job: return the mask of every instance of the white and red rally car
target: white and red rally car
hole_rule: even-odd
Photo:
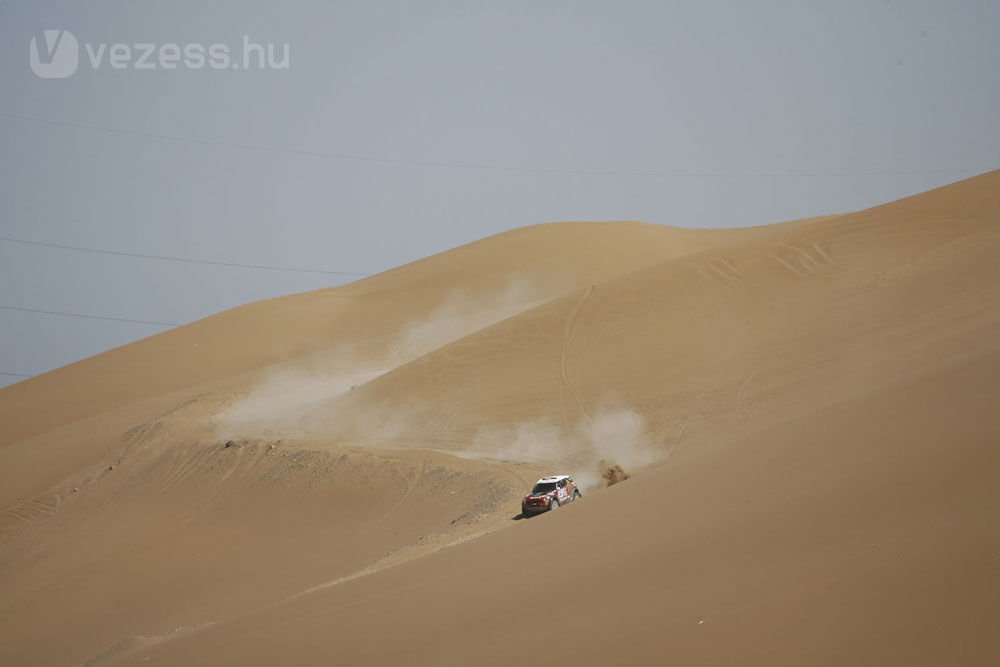
[[[557,508],[562,504],[579,499],[581,494],[575,481],[569,475],[556,475],[541,478],[537,481],[531,492],[522,499],[522,515],[526,517]]]

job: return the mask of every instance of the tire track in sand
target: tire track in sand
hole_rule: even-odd
[[[570,379],[568,369],[568,350],[572,340],[574,327],[581,311],[595,291],[595,285],[589,285],[569,313],[565,322],[560,361],[560,369],[562,385],[565,391],[572,397],[585,420],[590,424],[590,416],[577,389]],[[569,432],[570,426],[564,399],[563,419],[565,427]]]
[[[416,469],[413,474],[408,483],[408,487],[399,500],[394,503],[382,516],[372,522],[369,526],[376,526],[381,524],[407,502],[417,489],[423,477],[426,467],[426,461],[422,456],[418,461]]]

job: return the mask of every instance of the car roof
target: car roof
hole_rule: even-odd
[[[564,479],[569,479],[569,475],[554,475],[540,478],[537,483],[544,483],[557,482]]]

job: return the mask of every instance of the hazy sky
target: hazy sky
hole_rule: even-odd
[[[7,1],[0,6],[0,237],[121,252],[247,264],[372,273],[509,228],[553,220],[633,219],[693,227],[746,225],[867,207],[1000,166],[1000,1],[642,2],[638,1],[270,2]],[[0,241],[0,306],[181,324],[248,301],[336,284],[345,277],[174,262]],[[163,326],[0,309],[0,372],[32,375],[156,332]],[[195,67],[184,48],[225,44],[240,65],[245,34],[254,44],[274,43],[277,63],[288,43],[288,69],[250,69]],[[69,78],[39,78],[29,64],[30,44],[46,29],[69,31],[76,38],[79,67]],[[152,70],[135,67],[145,44],[153,44]]]

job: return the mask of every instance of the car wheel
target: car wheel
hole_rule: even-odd
[[[573,496],[573,500],[576,500],[580,498],[581,496],[579,490],[574,490]]]
[[[558,500],[559,499],[553,498],[550,504],[550,510],[552,510],[557,509],[560,505],[560,504]]]

